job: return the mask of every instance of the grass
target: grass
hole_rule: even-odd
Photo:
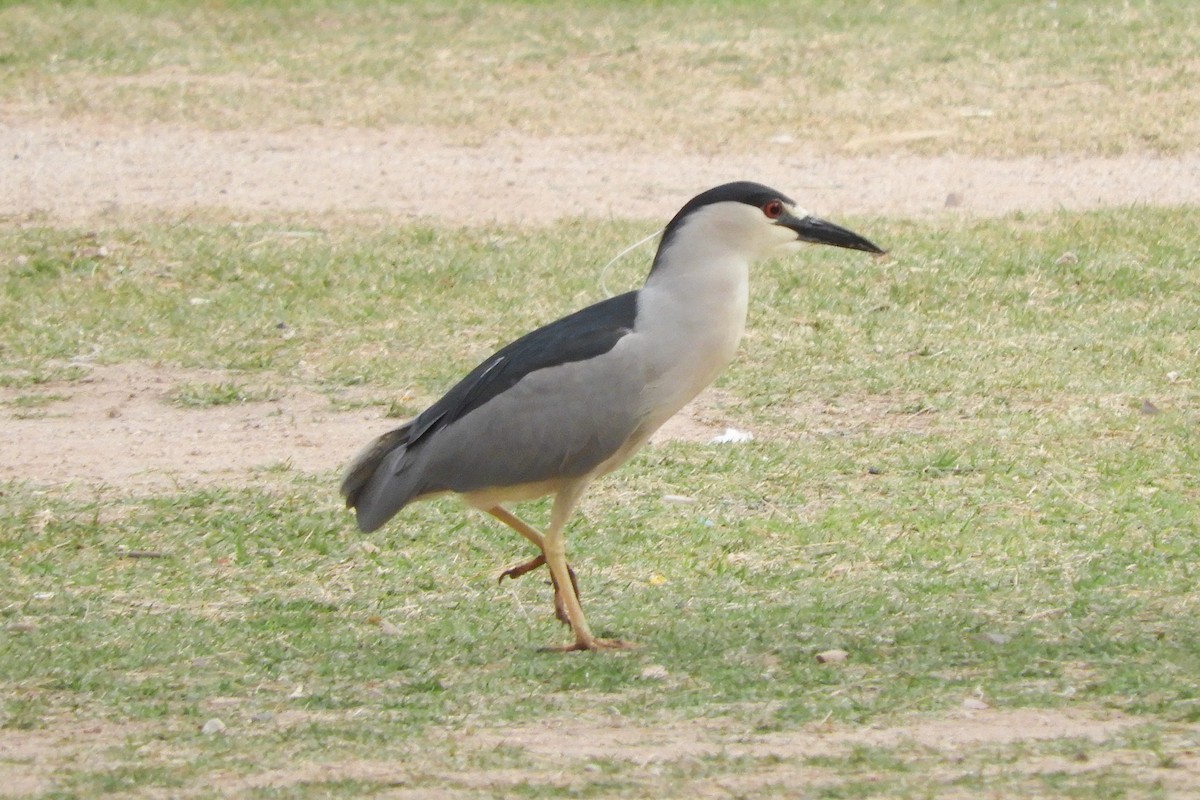
[[[109,256],[81,262],[72,255],[81,233],[67,229],[26,227],[0,230],[0,242],[23,265],[5,272],[0,334],[8,344],[3,382],[14,385],[77,358],[162,360],[184,366],[257,371],[296,377],[301,369],[332,389],[361,384],[412,389],[420,399],[437,394],[468,365],[524,330],[604,295],[594,269],[621,243],[643,235],[646,226],[617,223],[563,227],[568,236],[515,230],[333,227],[305,239],[272,238],[276,225],[216,224],[101,230]],[[891,396],[897,412],[937,412],[969,395],[979,403],[1035,411],[1016,420],[1034,425],[1040,404],[1118,402],[1137,409],[1143,399],[1176,401],[1189,397],[1196,322],[1186,298],[1195,291],[1195,256],[1190,253],[1190,211],[1118,211],[950,223],[946,227],[877,220],[847,221],[893,246],[894,256],[879,263],[825,250],[811,250],[800,263],[775,263],[758,271],[748,344],[724,381],[773,427],[795,426],[788,401],[798,394],[828,402],[845,395]],[[614,267],[605,280],[612,292],[637,285],[645,257],[632,256]],[[803,382],[778,364],[806,364]],[[1096,336],[1096,320],[1103,319],[1107,335]]]
[[[171,402],[185,408],[198,408],[254,402],[262,402],[278,399],[278,394],[269,389],[252,389],[234,381],[224,381],[215,383],[198,383],[188,382],[175,387],[170,397]]]
[[[1198,374],[1196,210],[1135,208],[986,219],[837,219],[893,251],[884,262],[824,248],[760,266],[754,277],[750,326],[739,358],[720,380],[712,415],[756,434],[739,446],[676,441],[648,449],[589,494],[569,538],[595,632],[641,642],[631,653],[563,657],[536,650],[563,637],[541,577],[496,585],[498,571],[529,555],[519,538],[448,499],[415,506],[377,534],[359,535],[336,497],[337,465],[318,475],[283,467],[256,472],[253,484],[179,485],[167,491],[0,482],[0,777],[7,792],[34,797],[694,796],[1163,798],[1197,793],[1200,709]],[[0,3],[0,100],[13,123],[180,125],[233,130],[415,126],[469,145],[506,135],[580,136],[597,146],[708,152],[959,153],[998,156],[1188,152],[1198,139],[1200,5],[1184,2],[1004,3],[762,3],[441,3],[101,1]],[[0,220],[0,387],[5,438],[51,422],[95,362],[207,369],[205,381],[176,383],[163,399],[196,414],[316,386],[336,409],[411,415],[491,350],[534,325],[641,281],[646,253],[596,269],[655,223],[618,219],[549,228],[389,226],[336,216],[231,218],[216,212],[75,228],[39,218]],[[837,647],[849,660],[820,665],[814,655]],[[548,516],[544,502],[526,508],[535,524]]]
[[[1108,155],[1130,152],[1179,153],[1200,139],[1200,83],[1194,43],[1200,34],[1200,8],[1185,0],[1038,3],[921,1],[891,4],[819,2],[798,13],[790,3],[719,2],[415,3],[345,2],[263,3],[108,0],[89,4],[23,3],[0,6],[0,97],[9,109],[43,118],[199,125],[216,129],[418,125],[464,142],[480,143],[499,133],[584,136],[618,146],[684,147],[705,152],[754,151],[773,141],[818,152],[862,154],[953,151],[996,156],[1069,152]]]
[[[591,493],[570,538],[595,628],[645,644],[626,656],[563,658],[534,650],[562,637],[539,579],[496,586],[497,571],[524,556],[520,541],[448,500],[415,506],[382,533],[357,535],[334,496],[335,476],[278,472],[255,490],[220,486],[150,495],[61,496],[35,484],[7,483],[0,504],[0,665],[5,697],[0,732],[55,732],[66,715],[115,730],[98,761],[66,765],[54,791],[86,795],[150,789],[199,796],[215,773],[247,789],[262,772],[338,762],[351,772],[336,780],[288,771],[303,796],[350,796],[387,791],[397,777],[375,761],[411,765],[402,785],[433,790],[467,769],[508,787],[515,796],[682,794],[718,775],[808,775],[819,797],[908,796],[991,787],[1057,796],[1164,796],[1200,720],[1200,629],[1195,612],[1197,443],[1195,215],[1188,210],[1122,209],[973,221],[841,220],[893,250],[887,262],[820,248],[762,266],[755,276],[751,329],[740,358],[721,381],[723,415],[756,432],[755,442],[726,448],[679,441],[649,450]],[[20,265],[5,272],[0,331],[6,354],[4,383],[24,399],[78,356],[115,362],[137,359],[239,370],[239,380],[180,388],[202,407],[245,399],[245,385],[285,385],[306,376],[331,394],[364,385],[405,395],[414,410],[502,340],[600,295],[593,267],[645,228],[625,221],[552,230],[383,228],[310,221],[306,237],[272,236],[291,224],[211,222],[92,230],[8,226],[0,244]],[[1000,744],[954,761],[944,752],[903,744],[865,745],[821,756],[666,758],[659,773],[617,752],[572,778],[557,778],[536,751],[453,744],[455,732],[558,723],[576,713],[654,727],[713,719],[753,737],[821,724],[879,725],[953,710],[979,696],[996,709],[1055,708],[1129,713],[1141,721],[1127,733],[1085,748],[1090,767],[1057,770],[1059,740]],[[607,275],[612,290],[635,284],[642,265],[632,258]],[[849,662],[819,666],[813,655],[833,647],[850,651]],[[76,256],[83,240],[104,245],[104,258]],[[199,732],[215,716],[229,727],[221,736]],[[695,504],[664,504],[668,493],[696,497]]]

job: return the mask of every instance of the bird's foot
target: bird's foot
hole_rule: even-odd
[[[544,554],[540,554],[534,558],[508,569],[504,570],[498,577],[498,583],[502,583],[505,578],[509,578],[514,580],[544,565],[546,561]],[[577,579],[573,569],[568,564],[567,568],[576,597],[579,597],[579,592]]]
[[[579,639],[569,645],[541,647],[541,652],[561,653],[583,651],[624,650],[634,649],[639,646],[635,643],[617,639],[610,639],[590,638],[585,640]]]
[[[498,578],[498,583],[503,581],[506,577],[514,580],[546,563],[545,556],[540,554],[533,559],[503,571]],[[554,595],[555,617],[565,625],[570,625],[570,620],[558,586],[551,577],[551,581],[555,591]],[[573,569],[568,564],[567,569],[572,585],[572,589],[578,601],[580,597],[577,579]]]
[[[545,556],[540,554],[536,557],[528,561],[503,571],[498,578],[498,583],[502,583],[505,578],[516,579],[546,563]]]

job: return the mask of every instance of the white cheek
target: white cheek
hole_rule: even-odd
[[[767,255],[777,255],[799,251],[800,242],[797,238],[796,232],[787,227],[780,225],[773,225],[769,230],[769,243],[767,247]]]

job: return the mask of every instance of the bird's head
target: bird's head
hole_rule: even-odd
[[[784,194],[760,184],[749,182],[736,182],[722,185],[701,193],[684,205],[664,230],[655,262],[656,269],[672,245],[687,240],[694,248],[711,253],[723,251],[740,256],[749,262],[798,249],[801,243],[822,244],[880,254],[886,252],[858,234],[801,210]]]

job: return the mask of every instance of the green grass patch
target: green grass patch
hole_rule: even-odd
[[[0,402],[0,406],[6,407],[12,410],[13,416],[19,419],[32,419],[46,416],[50,407],[59,402],[69,399],[69,395],[58,393],[33,393],[31,394],[21,394]]]
[[[171,402],[185,408],[202,408],[251,402],[264,402],[278,399],[279,393],[271,389],[256,389],[247,387],[237,382],[222,382],[195,383],[191,382],[178,385],[170,394]]]
[[[597,270],[621,244],[644,235],[647,226],[615,222],[530,232],[507,228],[443,230],[422,227],[390,229],[334,225],[302,238],[280,236],[289,226],[276,224],[190,225],[98,230],[108,255],[81,268],[72,254],[82,232],[34,227],[0,230],[0,243],[28,266],[4,272],[0,334],[7,343],[6,383],[31,385],[62,374],[58,365],[83,356],[111,362],[136,359],[295,376],[303,367],[324,383],[417,389],[422,396],[439,392],[468,365],[519,333],[605,295]],[[899,413],[935,412],[963,394],[994,404],[1097,398],[1118,389],[1127,402],[1186,395],[1196,322],[1188,298],[1197,281],[1190,210],[1121,210],[944,223],[937,227],[868,219],[843,220],[890,246],[891,259],[879,262],[823,248],[761,266],[755,273],[747,346],[723,381],[765,413],[802,391],[828,400],[844,395],[892,395]],[[604,278],[609,293],[639,285],[648,250],[620,261]],[[779,369],[777,363],[802,365],[804,384],[793,369]]]

